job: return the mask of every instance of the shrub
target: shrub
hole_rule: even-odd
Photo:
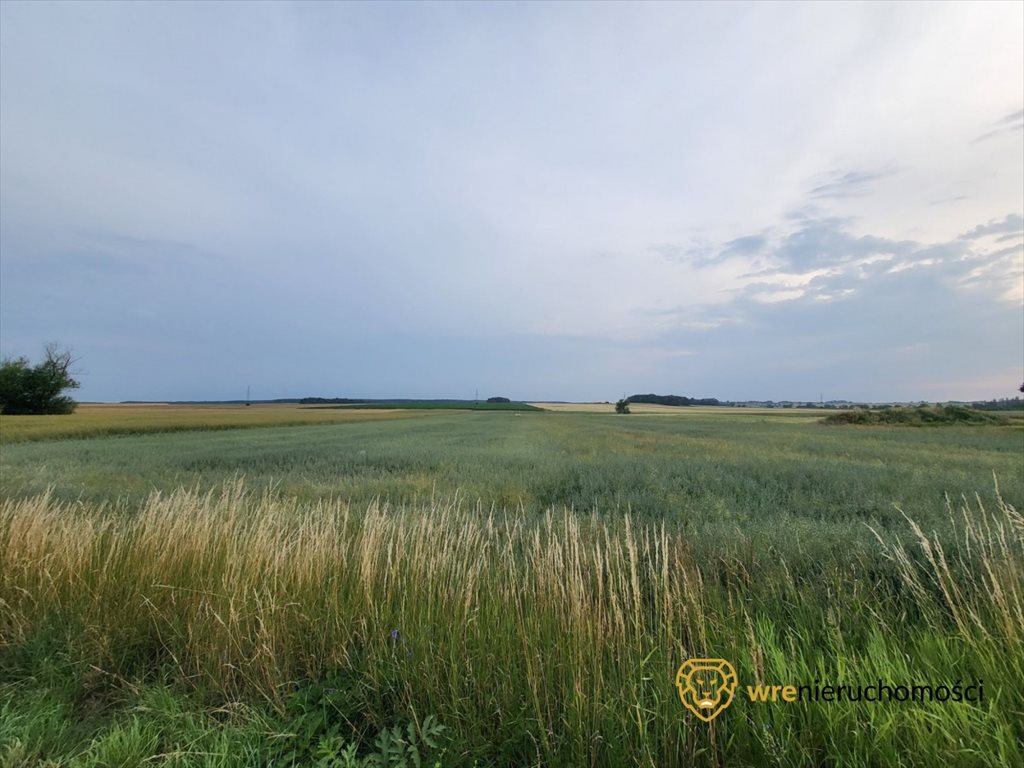
[[[919,426],[942,425],[1005,425],[1010,422],[1003,416],[985,412],[967,406],[955,405],[940,406],[896,407],[886,406],[876,410],[860,409],[852,411],[844,411],[829,415],[821,419],[821,423],[833,425],[896,425]]]
[[[45,349],[45,359],[34,367],[26,357],[6,358],[0,364],[0,412],[7,414],[68,414],[74,411],[77,404],[72,398],[63,394],[65,390],[79,388],[79,382],[72,377],[69,369],[74,361],[69,350],[60,350],[56,344],[48,344]]]

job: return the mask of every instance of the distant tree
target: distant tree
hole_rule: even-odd
[[[630,414],[629,401],[627,398],[622,398],[616,402],[615,407],[615,412],[618,414]]]
[[[339,398],[309,397],[305,397],[297,401],[301,404],[363,404],[370,401],[362,399]],[[295,402],[287,400],[276,400],[272,402]]]
[[[722,403],[716,398],[692,398],[684,396],[672,395],[642,394],[635,394],[628,397],[629,402],[636,403],[654,404],[672,406],[706,406],[719,405]]]
[[[509,403],[511,402],[509,398],[500,396],[496,396],[487,398],[487,403]]]
[[[6,358],[0,361],[0,414],[68,414],[73,412],[78,403],[63,393],[67,390],[78,388],[80,383],[71,376],[70,367],[75,361],[70,350],[61,349],[55,342],[45,345],[45,359],[34,367],[26,357]]]

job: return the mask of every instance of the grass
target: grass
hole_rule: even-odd
[[[7,693],[9,716],[32,721],[7,727],[20,754],[48,760],[96,749],[71,733],[51,740],[52,727],[37,723],[53,706],[40,692],[38,680],[48,673],[89,699],[163,687],[188,701],[253,702],[259,719],[276,724],[313,681],[331,681],[331,708],[345,740],[363,746],[396,722],[420,722],[428,712],[449,728],[444,765],[706,765],[823,764],[842,757],[844,765],[1002,765],[1021,755],[1024,666],[1024,519],[998,496],[947,508],[958,537],[944,548],[908,519],[903,537],[879,534],[875,553],[824,565],[813,579],[796,575],[781,558],[759,557],[742,537],[712,558],[697,554],[689,537],[660,524],[555,510],[538,518],[521,512],[493,512],[447,499],[413,507],[308,505],[270,495],[252,495],[236,483],[216,494],[181,491],[151,497],[136,515],[116,506],[62,504],[45,496],[0,504],[5,679],[27,680],[29,705]],[[744,683],[835,681],[948,684],[983,679],[989,694],[984,704],[759,705],[740,700],[710,728],[685,716],[670,684],[676,667],[688,657],[730,658]],[[141,761],[165,750],[164,727],[140,717],[122,706],[99,740]],[[273,753],[265,734],[248,741],[253,766]],[[198,729],[208,741],[224,732],[219,723]],[[35,643],[49,645],[50,654],[24,652]],[[326,718],[312,730],[315,738],[331,724]]]
[[[0,459],[0,765],[382,765],[381,739],[444,766],[1016,765],[1024,755],[1024,480],[1024,432],[1018,427],[832,429],[814,422],[819,414],[686,412],[682,414],[428,412],[416,418],[38,441],[4,445]],[[754,703],[740,698],[708,727],[683,710],[673,685],[675,670],[687,657],[725,657],[736,666],[741,683],[984,683],[984,703]],[[429,714],[445,727],[434,748],[419,742]]]

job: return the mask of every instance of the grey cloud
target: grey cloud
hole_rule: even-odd
[[[755,388],[787,393],[786,397],[816,399],[819,389],[828,397],[844,397],[854,381],[858,390],[896,393],[887,396],[915,398],[929,386],[962,378],[964,370],[984,370],[991,360],[1004,360],[1007,367],[1020,365],[1024,331],[1018,303],[993,300],[992,285],[983,275],[964,285],[977,260],[945,259],[892,273],[883,262],[867,276],[853,270],[813,278],[800,297],[771,303],[757,300],[758,294],[787,289],[781,281],[768,281],[737,296],[729,305],[709,308],[703,317],[687,316],[688,324],[666,334],[663,344],[686,343],[696,354],[708,383],[725,374],[735,359],[743,359],[748,369],[759,371]],[[961,243],[927,245],[916,243],[914,253],[947,256],[966,247]],[[690,329],[696,322],[724,317],[732,317],[732,323],[714,323],[697,335]],[[1011,395],[1019,381],[1008,380],[1006,395]],[[725,396],[746,396],[742,388]],[[1006,280],[1004,271],[993,279]],[[690,362],[679,363],[681,373]]]
[[[980,143],[1004,133],[1024,129],[1024,124],[1023,124],[1009,128],[999,128],[985,132],[974,139],[971,143],[974,144]]]
[[[803,271],[846,262],[852,260],[880,254],[903,255],[914,251],[914,243],[907,241],[896,241],[869,235],[857,237],[844,230],[850,221],[840,218],[828,218],[809,222],[802,228],[786,237],[775,252],[776,257],[780,259],[787,268]]]
[[[923,244],[910,241],[913,245],[912,258],[918,261],[929,260],[941,262],[958,260],[970,255],[970,251],[966,250],[961,242],[955,241],[933,244]]]
[[[918,277],[926,274],[951,286],[984,285],[989,300],[1007,287],[1006,269],[985,274],[984,265],[996,266],[1020,251],[1021,245],[989,251],[972,247],[963,239],[931,244],[912,241],[899,241],[873,236],[854,237],[844,230],[844,221],[832,219],[805,228],[789,236],[775,254],[783,264],[776,272],[802,272],[825,266],[834,268],[829,274],[816,277],[805,286],[806,299],[820,299],[848,289],[877,290],[879,285],[889,282],[894,274],[910,273]],[[857,261],[876,254],[893,257],[865,264]],[[773,274],[767,272],[765,277],[769,282]]]
[[[800,207],[789,211],[785,213],[783,218],[787,221],[800,223],[814,221],[821,218],[825,215],[821,209],[816,205],[812,203],[807,203]]]
[[[722,257],[737,255],[750,255],[761,251],[767,243],[767,238],[763,235],[750,235],[737,238],[727,242],[723,246],[721,252]]]
[[[770,277],[779,273],[805,272],[826,267],[836,267],[873,256],[889,256],[901,261],[937,260],[944,261],[960,258],[966,254],[968,241],[990,234],[1018,230],[1024,222],[1019,215],[1013,214],[977,227],[948,243],[929,244],[908,240],[897,240],[871,235],[856,235],[850,232],[853,220],[840,217],[813,217],[809,211],[800,211],[786,217],[800,225],[773,247],[765,234],[744,236],[727,241],[717,246],[709,241],[695,241],[685,245],[662,244],[651,248],[668,259],[701,268],[730,257],[763,254],[774,266],[759,268],[756,264],[744,277]],[[874,267],[867,265],[860,268],[869,272],[891,266]]]
[[[692,264],[696,266],[706,266],[716,260],[718,250],[713,242],[704,238],[692,238],[688,243],[682,244],[665,243],[652,246],[651,250],[671,262]]]
[[[892,284],[903,286],[905,280],[926,280],[940,283],[951,292],[964,289],[983,289],[984,300],[988,301],[1008,288],[1008,260],[1020,253],[1022,245],[992,250],[971,247],[962,239],[941,243],[930,244],[911,241],[890,241],[883,238],[864,237],[852,240],[853,251],[865,256],[869,247],[873,253],[893,255],[892,259],[865,264],[847,265],[839,264],[835,271],[818,276],[807,285],[804,300],[815,300],[848,290],[879,291],[880,287]],[[844,241],[845,233],[840,231],[833,234],[840,244]]]
[[[665,243],[652,246],[651,250],[671,262],[688,264],[698,268],[706,267],[723,259],[738,256],[749,256],[764,250],[769,241],[763,233],[736,238],[719,245],[705,238],[692,238],[688,243],[680,244]]]
[[[989,130],[975,138],[971,143],[976,144],[985,141],[999,135],[1024,130],[1024,109],[1010,114],[1001,119],[996,122],[996,127]]]
[[[974,237],[1016,226],[1021,217],[1011,214],[1000,220],[995,220],[971,230],[970,236],[939,243],[925,243],[909,240],[897,240],[871,235],[856,236],[850,232],[851,220],[833,217],[815,220],[803,219],[800,226],[766,254],[774,263],[773,268],[750,271],[743,277],[754,280],[736,292],[732,307],[742,309],[738,324],[752,321],[760,312],[744,309],[746,304],[762,304],[774,294],[793,292],[800,295],[785,298],[778,304],[809,303],[815,306],[853,300],[861,294],[876,292],[893,285],[917,297],[916,289],[909,287],[919,280],[941,284],[947,292],[974,291],[988,302],[1008,289],[1013,267],[1011,260],[1024,248],[1022,244],[991,250],[974,246],[970,242]],[[793,276],[824,269],[829,270],[795,286]],[[688,317],[689,326],[703,322],[712,323],[713,317]],[[737,241],[728,241],[717,250],[722,256]],[[871,256],[889,257],[864,263]],[[719,316],[723,307],[714,310]]]
[[[985,259],[1000,259],[1006,257],[1013,256],[1024,251],[1024,243],[1020,243],[1015,245],[1004,248],[985,254]]]
[[[836,173],[831,180],[812,188],[810,195],[814,199],[859,197],[867,194],[871,183],[885,177],[892,175],[893,171],[877,171],[871,172],[852,171],[844,173]]]
[[[971,230],[958,236],[960,240],[972,240],[995,234],[1011,234],[1017,237],[1024,229],[1024,218],[1020,214],[1012,213],[1007,215],[1002,219],[994,219],[985,224],[977,226]]]

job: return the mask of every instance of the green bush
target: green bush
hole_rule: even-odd
[[[898,425],[919,426],[942,425],[1005,425],[1010,422],[1006,417],[978,410],[972,407],[956,405],[944,406],[894,407],[887,406],[879,409],[846,411],[828,415],[820,421],[825,424],[836,425]]]
[[[34,367],[26,357],[6,358],[0,364],[0,414],[68,414],[74,411],[77,404],[73,399],[63,394],[65,390],[77,388],[79,384],[70,374],[69,368],[73,362],[70,351],[60,349],[54,344],[48,344],[45,350],[45,359]]]

